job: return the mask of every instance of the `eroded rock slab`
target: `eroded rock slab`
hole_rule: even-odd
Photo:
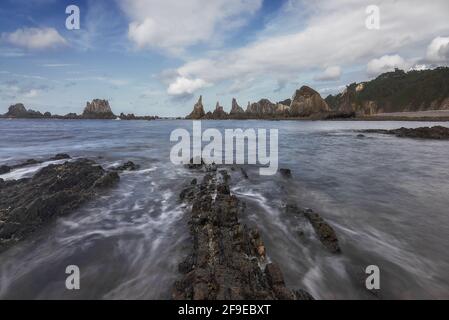
[[[230,193],[229,183],[230,177],[225,169],[217,172],[207,172],[201,183],[192,182],[181,194],[181,199],[191,204],[189,224],[193,244],[191,252],[179,266],[179,271],[183,274],[182,279],[176,282],[173,288],[173,299],[209,300],[283,299],[313,299],[308,293],[302,290],[296,291],[287,288],[280,268],[276,263],[268,263],[264,244],[258,230],[249,228],[239,222],[239,216],[245,208],[238,198]]]
[[[108,172],[91,160],[81,159],[56,165],[50,165],[40,170],[31,178],[8,181],[0,180],[0,252],[23,239],[55,218],[69,213],[81,204],[95,195],[98,190],[114,185],[119,179],[117,172]]]

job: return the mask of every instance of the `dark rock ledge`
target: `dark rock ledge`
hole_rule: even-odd
[[[436,126],[432,127],[408,128],[401,128],[392,130],[374,129],[363,130],[362,132],[367,133],[375,133],[395,135],[398,137],[419,138],[424,139],[447,140],[449,139],[449,128],[441,126]]]
[[[291,290],[286,287],[282,273],[278,265],[267,261],[265,247],[258,230],[249,228],[239,222],[238,216],[244,210],[244,206],[239,199],[230,193],[229,181],[230,177],[226,170],[218,170],[208,167],[202,181],[199,185],[196,179],[180,194],[181,199],[191,205],[189,225],[193,244],[191,252],[179,266],[179,271],[183,274],[181,279],[174,284],[172,295],[174,299],[191,300],[219,300],[276,299],[285,300],[302,299],[306,300],[313,299],[308,293],[302,290]]]
[[[334,253],[341,253],[341,250],[336,233],[330,224],[329,224],[317,213],[310,209],[305,209],[299,208],[295,203],[290,203],[286,205],[286,212],[290,214],[294,214],[298,215],[303,216],[309,221],[313,228],[317,236],[320,241],[329,252]]]
[[[113,186],[119,179],[118,173],[106,171],[94,161],[86,159],[78,159],[64,164],[50,165],[40,170],[31,178],[8,181],[0,180],[0,252],[20,241],[55,218],[68,214],[87,200],[92,198],[102,189]],[[54,158],[61,158],[60,155]]]
[[[4,165],[0,166],[0,175],[2,175],[8,173],[13,170],[22,168],[33,165],[39,164],[50,161],[54,161],[71,159],[72,158],[68,155],[63,153],[59,154],[58,154],[51,158],[46,160],[43,160],[29,159],[25,161],[15,165],[7,166],[9,165]]]

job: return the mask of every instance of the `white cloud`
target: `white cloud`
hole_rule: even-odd
[[[58,31],[52,28],[21,28],[11,33],[2,33],[2,39],[15,46],[25,48],[31,50],[40,50],[59,47],[67,44],[67,42],[58,32]]]
[[[370,61],[367,65],[367,70],[368,74],[373,75],[377,75],[386,72],[393,71],[397,68],[402,69],[407,69],[408,64],[401,56],[397,55],[385,55],[378,59],[374,59]]]
[[[120,6],[130,19],[128,38],[140,49],[148,47],[153,48],[161,48],[173,52],[180,52],[186,47],[210,40],[216,37],[220,31],[227,30],[241,26],[247,20],[248,16],[256,12],[261,6],[263,0],[180,0],[125,0],[118,2]]]
[[[449,33],[449,25],[447,21],[447,12],[449,12],[449,1],[445,0],[424,1],[411,0],[384,1],[379,4],[381,12],[381,23],[380,30],[368,30],[365,26],[366,15],[365,10],[367,5],[372,4],[372,0],[312,1],[290,0],[281,12],[255,40],[242,47],[225,51],[211,57],[197,59],[189,61],[177,69],[178,75],[190,79],[200,78],[207,82],[217,84],[222,81],[258,77],[278,79],[282,76],[310,72],[318,67],[325,68],[329,66],[363,66],[370,60],[387,55],[393,52],[406,56],[423,55],[422,43],[429,42],[438,34]],[[402,60],[393,61],[393,63],[384,63],[383,67],[394,65],[401,66]]]
[[[210,85],[202,79],[196,78],[198,79],[191,79],[184,77],[179,77],[172,83],[171,83],[167,91],[169,95],[180,95],[191,94],[195,92],[197,90],[206,87]]]
[[[33,98],[39,95],[40,93],[40,91],[36,89],[32,89],[28,91],[29,92],[24,93],[24,97],[29,98]]]
[[[432,62],[445,62],[449,61],[449,37],[436,37],[431,43],[428,47],[427,52],[427,59]]]
[[[321,74],[316,77],[315,76],[315,80],[322,81],[332,81],[339,80],[342,74],[341,67],[337,66],[333,66],[326,68]]]

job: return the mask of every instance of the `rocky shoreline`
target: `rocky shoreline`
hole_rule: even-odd
[[[114,186],[120,180],[118,172],[137,169],[135,165],[131,162],[111,170],[106,170],[92,160],[82,158],[58,164],[51,164],[41,169],[31,178],[6,181],[0,178],[0,253],[13,245],[26,238],[32,233],[48,224],[52,220],[70,213],[82,204],[93,198],[103,190]],[[2,166],[1,175],[15,169],[45,162],[31,159],[17,165],[7,166]],[[47,160],[50,161],[71,159],[67,154],[60,154]]]
[[[432,127],[408,128],[402,128],[390,130],[378,129],[372,129],[359,131],[365,133],[376,133],[383,134],[394,135],[398,137],[415,138],[423,139],[444,140],[449,140],[449,128],[441,126],[436,126]]]

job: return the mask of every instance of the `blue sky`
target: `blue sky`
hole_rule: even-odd
[[[0,7],[0,113],[4,113],[11,104],[22,102],[29,108],[60,114],[72,112],[80,113],[87,102],[95,98],[108,99],[115,113],[156,114],[162,116],[183,116],[189,113],[196,99],[202,93],[207,110],[212,110],[218,100],[228,110],[234,96],[244,108],[251,101],[267,98],[275,102],[291,97],[294,91],[302,85],[310,85],[324,96],[342,91],[347,84],[372,78],[383,72],[399,67],[407,70],[413,68],[427,68],[449,64],[449,2],[445,0],[423,1],[408,0],[386,1],[342,0],[338,1],[268,0],[82,0],[2,0]],[[80,8],[81,30],[67,30],[65,8],[73,4]],[[376,5],[379,10],[380,26],[374,30],[366,27],[368,5]]]

